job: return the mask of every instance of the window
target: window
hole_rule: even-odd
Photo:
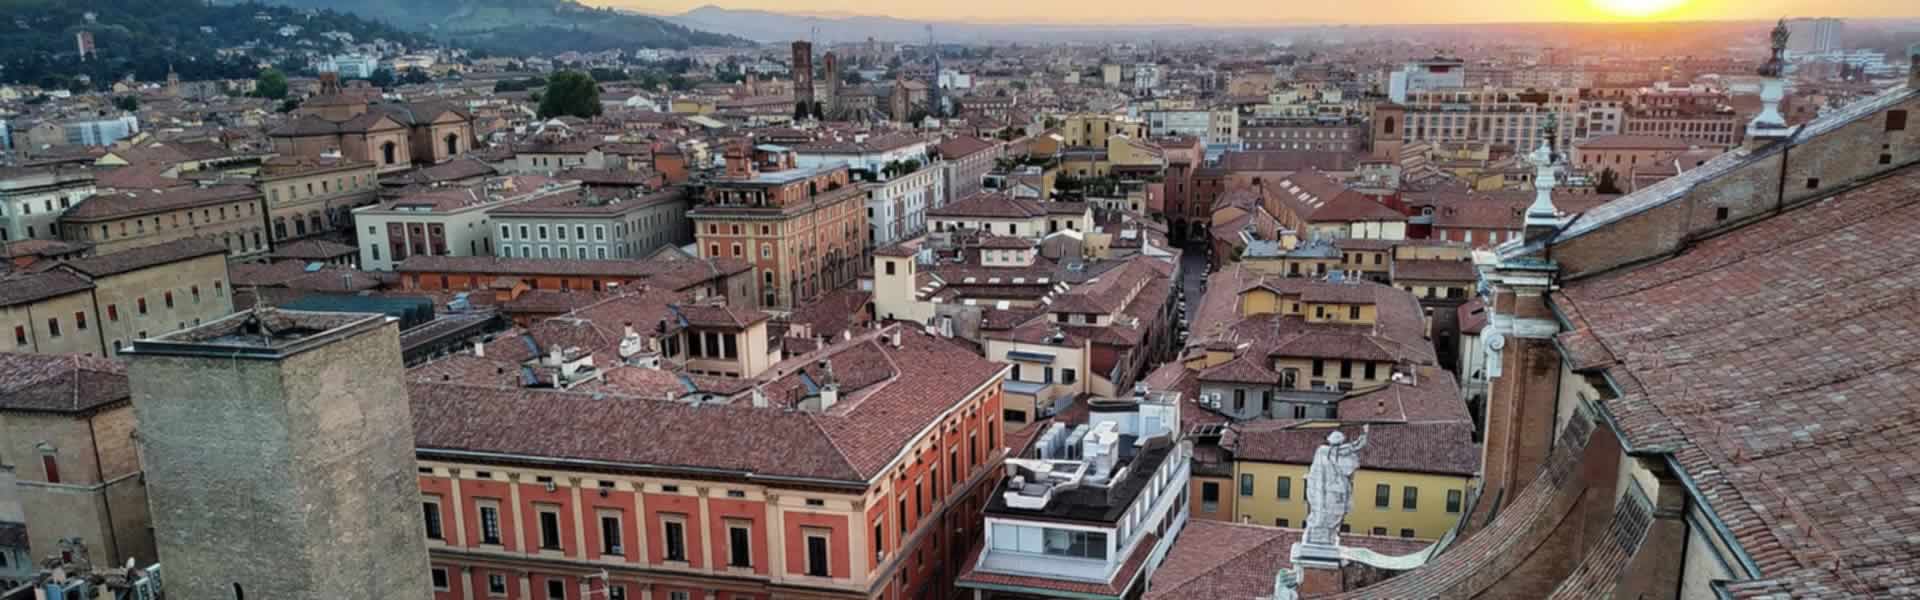
[[[1283,500],[1290,499],[1291,493],[1291,478],[1283,476],[1276,479],[1276,498]]]
[[[600,533],[602,549],[602,554],[619,556],[624,554],[621,520],[617,514],[604,514],[600,515]]]
[[[1077,378],[1075,369],[1067,368],[1062,370],[1062,384],[1074,384]]]
[[[488,574],[488,594],[503,595],[507,593],[507,583],[505,575],[499,574]]]
[[[62,335],[60,323],[56,318],[48,318],[48,330],[51,337],[58,338]]]
[[[1240,477],[1240,496],[1252,496],[1254,493],[1254,477],[1250,474],[1242,474]]]
[[[1462,491],[1458,490],[1448,490],[1446,500],[1446,512],[1451,513],[1457,513],[1461,512],[1462,506]]]
[[[664,539],[666,555],[666,560],[671,561],[686,562],[685,531],[684,522],[679,520],[668,520],[663,522]]]
[[[483,544],[496,545],[501,545],[502,541],[500,526],[499,509],[497,505],[488,505],[484,504],[479,507],[481,522],[481,536]]]
[[[147,305],[146,301],[144,297],[137,298],[137,314],[144,315],[148,314]]]
[[[1729,207],[1722,206],[1716,208],[1716,221],[1724,221],[1729,217],[1730,213]]]
[[[566,600],[566,590],[564,581],[556,578],[548,578],[546,581],[546,595],[549,600]]]
[[[689,592],[683,591],[670,591],[668,595],[668,600],[690,600],[690,596]]]
[[[1814,189],[1818,189],[1820,181],[1820,178],[1808,178],[1805,185],[1806,189],[1812,190]]]
[[[1372,528],[1371,533],[1372,535],[1383,536],[1387,534],[1387,528],[1382,526]]]
[[[1320,377],[1324,375],[1324,359],[1314,359],[1311,368],[1311,375],[1314,377]]]
[[[17,345],[23,346],[28,344],[28,338],[26,328],[25,326],[16,326],[14,330],[16,342]]]
[[[83,331],[87,329],[87,316],[85,312],[76,312],[74,313],[76,324],[76,329]]]
[[[625,585],[613,584],[608,586],[608,596],[609,600],[627,600],[627,595]]]
[[[830,576],[828,560],[828,538],[823,535],[807,535],[806,540],[806,571],[809,576],[820,577],[826,577]]]
[[[1025,412],[1015,409],[1003,409],[1003,419],[1010,423],[1024,423],[1028,420]],[[20,343],[25,344],[23,336]]]
[[[883,262],[885,274],[891,276],[896,274],[896,269],[894,261],[889,260]]]
[[[1364,363],[1363,366],[1364,378],[1370,380],[1377,378],[1377,364],[1370,361]]]
[[[1276,518],[1274,521],[1274,526],[1283,528],[1291,526],[1289,520],[1284,518]]]
[[[1890,110],[1887,114],[1885,130],[1890,132],[1895,131],[1905,131],[1908,114],[1906,110]]]
[[[1359,320],[1361,317],[1361,309],[1358,305],[1349,307],[1349,320]]]
[[[45,481],[48,483],[57,484],[62,482],[62,479],[56,455],[49,453],[42,455],[43,470],[45,475]]]
[[[1391,486],[1387,484],[1380,484],[1376,486],[1376,495],[1375,504],[1376,508],[1386,508],[1390,506]]]
[[[1418,488],[1413,486],[1407,486],[1403,488],[1403,510],[1417,510],[1418,500]]]
[[[436,500],[423,501],[423,509],[427,538],[437,540],[445,540],[439,505]]]
[[[550,550],[562,550],[559,515],[556,507],[542,506],[535,509],[539,511],[540,541],[540,548]]]
[[[750,568],[752,566],[751,555],[750,530],[747,525],[728,525],[728,544],[729,556],[728,565],[732,567]]]
[[[1233,409],[1236,413],[1244,411],[1245,405],[1245,397],[1246,391],[1243,389],[1235,389],[1233,392]]]
[[[1399,537],[1404,538],[1411,538],[1415,537],[1415,533],[1413,529],[1407,528],[1403,528],[1399,530]]]
[[[449,591],[449,579],[447,571],[442,568],[431,568],[431,575],[432,583],[434,591]]]

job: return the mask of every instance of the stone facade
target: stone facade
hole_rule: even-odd
[[[431,587],[413,458],[413,426],[404,388],[397,322],[370,315],[274,312],[243,314],[141,345],[129,368],[148,469],[147,485],[155,511],[153,522],[167,567],[168,594],[191,598],[253,597],[298,600],[353,598],[425,599]],[[257,316],[282,331],[307,330],[309,337],[249,343],[261,337],[246,323]],[[204,345],[197,340],[237,336],[244,350]]]

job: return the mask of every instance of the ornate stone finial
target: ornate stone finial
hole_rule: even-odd
[[[1526,237],[1530,239],[1559,227],[1558,211],[1552,200],[1552,191],[1557,184],[1556,156],[1552,145],[1557,135],[1557,122],[1550,114],[1541,127],[1541,142],[1529,156],[1535,167],[1534,187],[1536,194],[1533,202],[1526,212],[1524,225]]]

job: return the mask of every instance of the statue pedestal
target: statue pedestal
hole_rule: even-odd
[[[1297,591],[1301,597],[1310,597],[1315,595],[1339,593],[1345,589],[1340,549],[1337,545],[1303,542],[1295,542],[1291,548],[1290,558],[1299,576]]]

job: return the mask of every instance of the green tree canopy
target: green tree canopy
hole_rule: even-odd
[[[560,71],[551,76],[540,103],[538,112],[541,118],[550,118],[560,116],[573,116],[583,118],[590,118],[601,114],[602,109],[597,83],[588,74],[575,71]]]
[[[137,96],[128,95],[126,96],[120,96],[113,99],[113,103],[115,107],[123,111],[132,112],[137,111],[139,106],[139,100]]]
[[[285,98],[288,93],[288,84],[286,76],[277,69],[269,68],[261,71],[257,79],[255,92],[256,96],[277,100]]]

